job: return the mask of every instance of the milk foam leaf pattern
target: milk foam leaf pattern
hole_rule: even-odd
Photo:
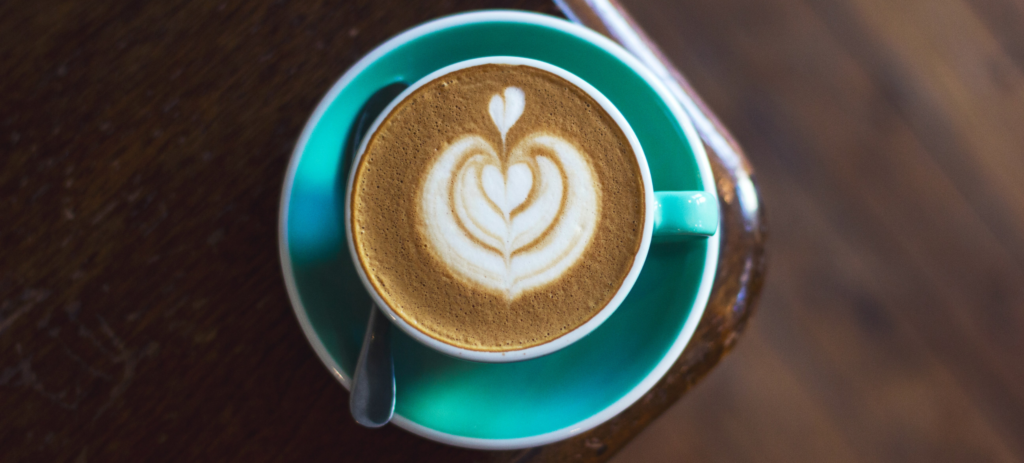
[[[487,110],[504,140],[500,152],[480,134],[466,134],[447,147],[430,167],[420,198],[421,225],[434,254],[456,277],[513,300],[524,292],[556,281],[575,264],[590,243],[600,216],[600,191],[595,174],[586,156],[571,142],[561,137],[541,131],[526,135],[510,148],[505,147],[505,135],[525,111],[525,93],[517,87],[507,87],[502,94],[492,96]]]

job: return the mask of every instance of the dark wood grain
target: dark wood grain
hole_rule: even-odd
[[[737,189],[752,188],[749,168],[734,143],[728,153],[711,153],[723,203],[724,251],[711,304],[692,345],[658,386],[637,404],[604,426],[562,443],[525,451],[488,453],[443,446],[390,427],[377,430],[362,429],[349,418],[345,392],[316,359],[295,323],[279,272],[276,248],[276,217],[281,183],[290,151],[307,116],[335,79],[368,50],[402,30],[441,15],[485,7],[517,8],[560,14],[553,4],[543,0],[465,1],[426,5],[338,2],[5,2],[0,9],[0,261],[0,461],[602,461],[611,456],[706,373],[735,342],[753,307],[763,270],[761,210]]]
[[[757,316],[732,355],[703,382],[620,453],[617,461],[800,462],[1024,461],[1024,336],[1024,183],[1024,80],[1022,4],[1010,0],[798,1],[697,0],[684,2],[623,0],[750,153],[771,218],[771,270]]]

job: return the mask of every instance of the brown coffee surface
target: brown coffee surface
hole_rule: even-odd
[[[459,347],[482,351],[508,351],[539,345],[564,335],[588,321],[610,301],[628,274],[641,242],[645,212],[643,179],[631,145],[611,117],[586,93],[561,77],[533,67],[489,64],[456,71],[424,85],[399,103],[374,133],[356,170],[351,201],[353,237],[356,253],[370,281],[390,307],[408,323],[437,340]],[[586,160],[596,193],[595,221],[588,239],[579,245],[579,254],[554,280],[513,293],[480,283],[482,277],[453,267],[446,248],[439,247],[424,218],[423,194],[428,175],[444,153],[471,137],[489,153],[496,153],[506,179],[511,178],[510,157],[518,146],[526,146],[539,135],[567,142]],[[526,100],[522,112],[503,140],[490,104],[510,87],[520,89]],[[519,152],[533,173],[533,186],[527,199],[510,214],[514,218],[539,198],[538,192],[544,185],[536,159],[543,156],[563,171],[562,181],[567,183],[566,165],[545,147],[535,147]],[[555,219],[540,237],[512,251],[472,238],[472,244],[510,261],[529,251],[542,252],[559,219]],[[538,203],[537,207],[557,207],[560,215],[573,205],[565,199],[557,206]],[[452,212],[462,231],[473,221]],[[489,202],[492,212],[501,212]]]

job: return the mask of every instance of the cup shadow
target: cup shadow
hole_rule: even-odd
[[[382,88],[372,95],[361,108],[346,136],[346,140],[339,165],[335,191],[340,204],[344,205],[344,199],[351,167],[358,150],[367,132],[372,124],[388,105],[403,91],[410,86],[403,82],[395,82]],[[344,219],[344,214],[339,215]]]
[[[341,231],[341,239],[345,240],[345,200],[347,185],[354,159],[363,140],[373,123],[388,105],[409,85],[403,82],[395,82],[381,88],[368,98],[359,111],[347,133],[335,175],[334,196],[338,211],[339,227]],[[355,324],[343,323],[346,330],[359,330],[366,326],[371,306],[371,297],[362,286],[349,284],[359,281],[347,249],[347,245],[342,245],[342,255],[334,263],[336,267],[329,273],[339,280],[340,286],[348,288],[346,300],[338,302],[346,306],[359,306],[366,307],[366,311],[355,314],[361,322]],[[344,353],[344,358],[336,359],[346,371],[353,371],[363,336],[359,335],[336,337],[338,351]]]

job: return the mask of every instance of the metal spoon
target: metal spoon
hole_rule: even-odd
[[[352,415],[359,424],[372,428],[380,427],[388,423],[393,416],[395,404],[395,389],[394,368],[390,348],[390,323],[383,315],[376,305],[372,303],[370,316],[354,375],[350,398],[350,407]]]
[[[395,383],[393,362],[390,349],[390,323],[375,304],[371,304],[371,311],[360,354],[353,377],[350,398],[350,411],[357,422],[364,426],[374,428],[380,427],[388,423],[393,415],[395,404]],[[350,130],[342,168],[342,172],[348,172],[360,143],[374,120],[392,100],[409,85],[398,81],[384,87],[373,94],[364,105]]]

